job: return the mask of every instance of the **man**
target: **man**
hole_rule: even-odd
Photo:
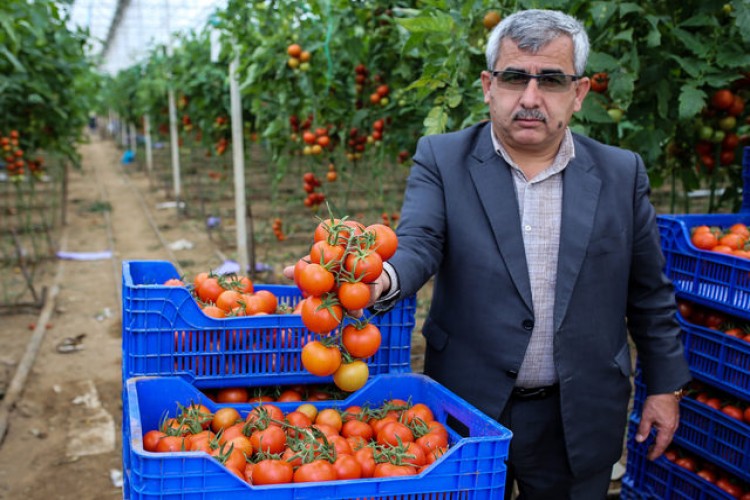
[[[670,282],[662,273],[663,261],[646,172],[640,156],[572,133],[567,126],[573,113],[579,110],[591,84],[585,73],[589,41],[581,23],[557,11],[529,10],[510,15],[494,29],[487,46],[488,69],[480,77],[491,120],[454,133],[425,137],[418,142],[398,227],[399,249],[374,287],[375,308],[385,308],[395,300],[415,293],[434,275],[434,295],[423,330],[427,346],[424,372],[513,430],[508,467],[509,486],[515,478],[523,499],[606,498],[612,466],[621,456],[631,384],[631,360],[627,338],[628,330],[637,348],[647,393],[637,439],[642,440],[655,428],[658,434],[649,456],[653,460],[665,450],[678,426],[678,391],[690,378],[675,320],[675,300]]]

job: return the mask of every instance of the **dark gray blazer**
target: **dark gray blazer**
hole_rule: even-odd
[[[646,171],[640,157],[632,152],[606,145],[574,134],[576,158],[564,169],[562,221],[554,316],[554,357],[561,387],[562,413],[570,463],[576,475],[600,470],[620,459],[630,391],[631,361],[627,339],[628,330],[636,345],[649,394],[672,392],[690,380],[675,316],[675,299],[670,281],[662,274],[663,260]],[[535,321],[514,185],[508,164],[493,150],[488,121],[458,132],[425,137],[419,141],[408,181],[398,231],[399,249],[390,261],[398,275],[401,298],[415,293],[435,274],[434,293],[423,331],[427,344],[425,372],[493,418],[498,418],[510,395]]]

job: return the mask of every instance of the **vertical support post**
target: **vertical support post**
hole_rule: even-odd
[[[229,70],[232,139],[233,168],[234,172],[235,207],[237,250],[237,257],[241,272],[248,272],[249,268],[247,241],[246,209],[245,190],[243,124],[241,102],[237,72],[239,65],[239,57],[235,54],[230,63]]]
[[[151,177],[153,166],[153,157],[151,137],[151,129],[150,118],[148,115],[144,115],[143,118],[144,130],[145,150],[147,173],[149,177]]]

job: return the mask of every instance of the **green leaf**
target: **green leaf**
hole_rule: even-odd
[[[640,14],[644,12],[643,8],[637,4],[633,3],[623,3],[619,5],[620,15],[624,17],[628,14],[635,12]]]
[[[595,25],[600,27],[607,25],[613,14],[615,14],[617,6],[616,2],[608,1],[598,1],[592,2],[591,11],[591,16]]]
[[[629,102],[632,98],[635,86],[635,74],[620,72],[611,73],[608,89],[608,91],[613,100],[621,102]]]
[[[456,108],[462,103],[463,99],[460,89],[454,86],[450,86],[446,91],[445,96],[446,103],[449,108]]]
[[[591,95],[584,100],[581,110],[577,114],[578,118],[594,123],[612,123],[612,119],[607,112],[602,103],[596,96]]]
[[[699,59],[689,58],[684,58],[673,54],[669,56],[676,61],[682,69],[690,76],[694,78],[698,78],[701,74],[705,67],[705,63]]]
[[[740,35],[745,43],[750,43],[750,10],[747,5],[747,0],[732,0],[731,5],[733,6],[736,17],[735,24]]]
[[[681,27],[718,27],[719,23],[714,15],[701,14],[693,16],[678,24]]]
[[[647,15],[645,17],[651,27],[646,36],[646,43],[647,47],[656,47],[661,45],[661,41],[662,37],[660,32],[659,27],[662,22],[668,22],[668,18],[666,20],[659,16]]]
[[[444,13],[435,11],[430,17],[402,18],[397,18],[395,21],[409,31],[413,33],[438,33],[442,35],[450,34],[455,27],[455,23],[452,17]]]
[[[592,51],[589,56],[587,67],[591,73],[598,72],[612,72],[618,70],[620,67],[620,61],[609,54],[601,52]]]
[[[750,66],[750,54],[747,53],[747,49],[740,46],[739,44],[729,42],[721,45],[721,49],[716,56],[716,65],[723,68],[740,69],[744,69]]]
[[[9,51],[7,47],[3,46],[0,46],[0,54],[4,55],[8,60],[15,68],[17,72],[23,73],[27,72],[25,68],[17,58]]]
[[[628,29],[622,31],[618,33],[613,37],[612,38],[613,41],[623,41],[627,42],[632,43],[633,39],[633,29]]]
[[[445,132],[448,116],[445,112],[442,106],[435,106],[429,112],[423,123],[425,128],[425,135],[431,135]]]
[[[682,86],[679,98],[679,108],[678,115],[681,120],[685,120],[690,119],[698,115],[705,106],[707,97],[705,92],[689,84],[686,84]]]
[[[679,41],[690,51],[697,56],[702,58],[705,57],[710,49],[709,45],[705,43],[697,37],[686,31],[679,28],[674,28],[672,32]]]

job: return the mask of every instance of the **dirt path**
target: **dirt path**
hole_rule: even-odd
[[[83,261],[59,260],[60,291],[55,311],[22,394],[10,415],[8,431],[0,449],[0,499],[95,499],[122,498],[122,492],[114,480],[121,471],[121,374],[120,269],[122,260],[141,259],[179,260],[189,263],[190,269],[181,269],[188,274],[214,266],[219,262],[205,233],[191,221],[178,222],[172,210],[156,210],[156,202],[145,175],[127,175],[118,162],[120,153],[111,142],[95,142],[82,146],[83,169],[70,175],[70,206],[63,250],[70,252],[91,252],[114,251],[111,259]],[[36,316],[23,314],[2,318],[0,341],[4,347],[2,362],[7,367],[18,363],[30,334],[29,329]],[[152,223],[159,228],[166,243],[185,238],[196,246],[191,250],[172,252],[166,249],[152,228]],[[63,354],[56,347],[66,339],[81,336],[81,349]],[[151,212],[151,220],[140,204],[141,191]]]

